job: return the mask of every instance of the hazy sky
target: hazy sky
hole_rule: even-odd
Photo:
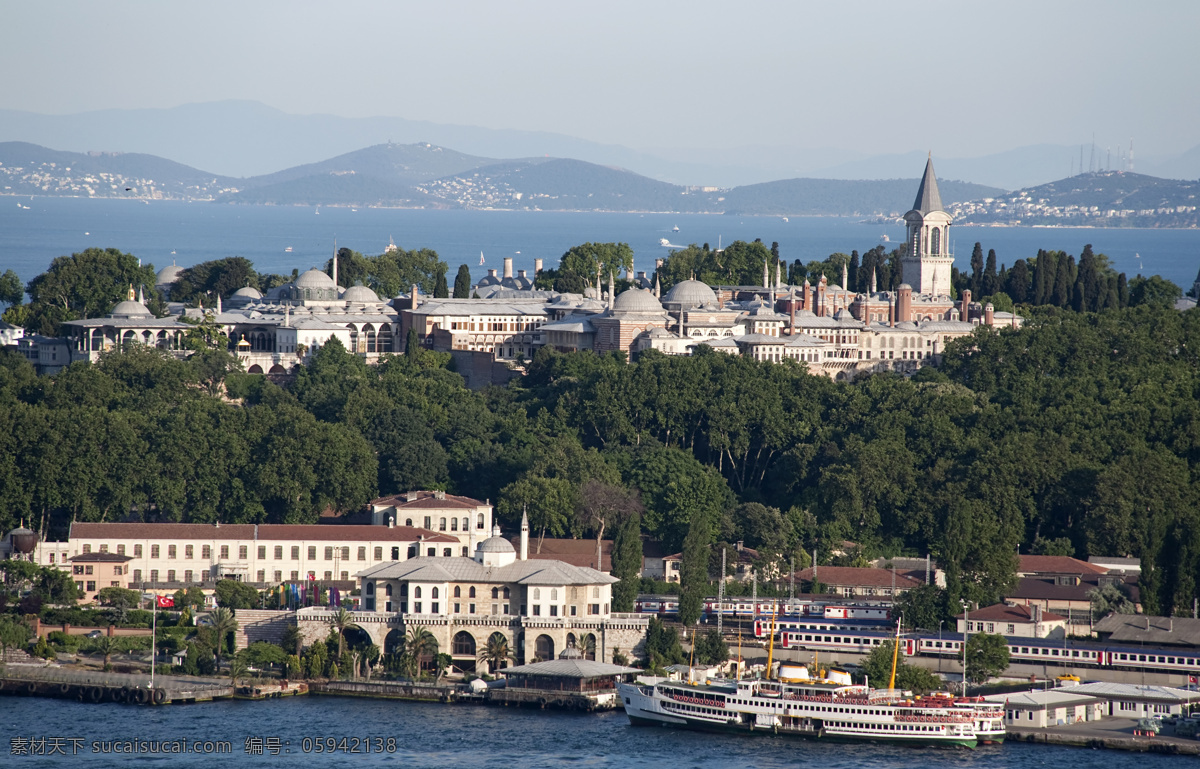
[[[1098,146],[1134,143],[1137,153],[1172,154],[1200,144],[1200,2],[1190,0],[1147,2],[788,2],[624,1],[580,2],[219,2],[27,2],[0,0],[5,37],[1,50],[0,107],[57,114],[109,108],[148,108],[230,99],[256,100],[293,114],[325,113],[352,117],[387,115],[437,122],[554,132],[636,148],[765,146],[834,147],[872,153],[933,149],[943,156],[973,156],[1036,143],[1081,144],[1095,135]]]

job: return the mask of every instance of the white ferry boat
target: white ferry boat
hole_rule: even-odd
[[[864,741],[972,748],[981,742],[1001,742],[1004,733],[1002,706],[993,711],[990,703],[962,700],[944,694],[921,698],[896,690],[871,690],[868,685],[853,685],[848,674],[833,670],[826,679],[810,679],[806,667],[786,663],[780,667],[780,680],[715,680],[705,685],[663,680],[619,685],[619,690],[627,714],[633,725],[654,725],[708,731],[757,732],[842,741]],[[979,734],[980,725],[986,726],[986,735]]]

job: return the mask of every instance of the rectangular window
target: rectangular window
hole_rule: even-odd
[[[596,615],[600,614],[600,604],[591,604],[591,609],[590,613]]]
[[[160,546],[156,544],[151,546],[150,558],[154,559],[158,559],[160,556]]]
[[[541,612],[540,611],[540,605],[534,605],[533,608],[533,616],[540,616]]]
[[[94,592],[96,589],[96,581],[86,581],[86,592]]]
[[[341,555],[340,553],[341,560],[346,561],[350,560],[350,546],[343,546],[341,549]]]
[[[84,575],[84,567],[81,565],[73,565],[73,573],[77,575]]]
[[[510,613],[509,611],[509,607],[508,603],[503,605],[503,610],[502,610],[504,615],[508,615]]]
[[[414,602],[414,614],[418,614],[422,613],[422,602]]]
[[[150,582],[154,583],[158,582],[159,571],[155,569],[150,571]]]
[[[266,554],[267,550],[265,545],[259,545],[257,551],[257,555],[258,559],[266,559]]]
[[[551,605],[549,608],[551,617],[558,617],[558,605]]]
[[[400,547],[391,547],[391,560],[396,561],[400,559]]]
[[[273,555],[275,560],[283,560],[283,546],[278,545],[274,547]]]
[[[324,581],[331,581],[333,577],[332,572],[330,571],[325,571],[323,577]]]
[[[142,580],[142,571],[139,569],[135,569],[133,572],[133,581],[136,583],[140,583]]]
[[[299,572],[295,570],[290,571],[290,580],[294,582],[298,580],[299,576]]]
[[[282,571],[276,569],[273,573],[273,581],[276,583],[282,583]]]
[[[574,617],[577,613],[577,608],[575,605],[571,605],[573,606],[570,606],[570,616]]]
[[[366,561],[367,559],[366,552],[367,554],[367,548],[364,546],[359,546],[357,553],[357,561]]]
[[[168,559],[177,559],[177,545],[168,545]]]
[[[348,581],[349,579],[349,575],[348,571],[344,571],[340,572],[340,580],[343,581]]]
[[[435,614],[439,613],[439,602],[431,602],[431,614]]]
[[[102,553],[108,553],[108,546],[107,544],[103,544],[99,546],[99,552]]]
[[[193,578],[194,572],[191,570],[185,570],[184,575],[184,583],[193,583]]]
[[[91,548],[90,544],[84,544],[83,546],[82,553],[87,554],[91,552]]]
[[[308,546],[308,554],[307,556],[309,560],[316,560],[317,556],[317,546]]]
[[[240,545],[238,549],[238,556],[239,560],[246,560],[248,557],[248,546],[244,545]]]
[[[175,570],[168,570],[167,575],[167,582],[175,582],[176,573]]]
[[[194,545],[185,545],[185,558],[189,560],[194,558]]]
[[[431,529],[432,525],[432,516],[425,516],[424,519],[423,528],[427,529]]]
[[[124,555],[126,551],[126,547],[122,544],[118,544],[116,551],[118,555]]]
[[[211,545],[202,545],[202,559],[206,560],[211,559]]]
[[[291,560],[300,560],[300,546],[291,546]]]
[[[476,604],[472,603],[468,605],[468,613],[471,614],[475,614],[476,612]]]
[[[374,561],[382,561],[382,547],[378,546],[374,548]],[[398,556],[398,547],[396,549],[397,554]]]
[[[55,558],[56,554],[52,552],[50,553],[49,554],[49,561],[50,565],[55,563]]]
[[[461,605],[458,603],[454,603],[453,606],[453,613],[457,614],[461,613]]]
[[[219,550],[221,559],[224,560],[229,558],[229,545],[221,545]]]
[[[95,568],[91,565],[86,565],[85,568],[85,574],[89,575],[93,574],[93,568]]]
[[[257,583],[261,583],[265,582],[265,570],[257,570]]]

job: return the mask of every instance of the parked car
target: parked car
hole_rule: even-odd
[[[86,634],[86,638],[93,639],[98,638],[102,636],[103,632],[99,630],[94,630]]]

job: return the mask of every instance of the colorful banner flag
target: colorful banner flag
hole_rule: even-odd
[[[166,596],[156,596],[156,606],[159,608],[170,608],[174,607],[174,598]]]

